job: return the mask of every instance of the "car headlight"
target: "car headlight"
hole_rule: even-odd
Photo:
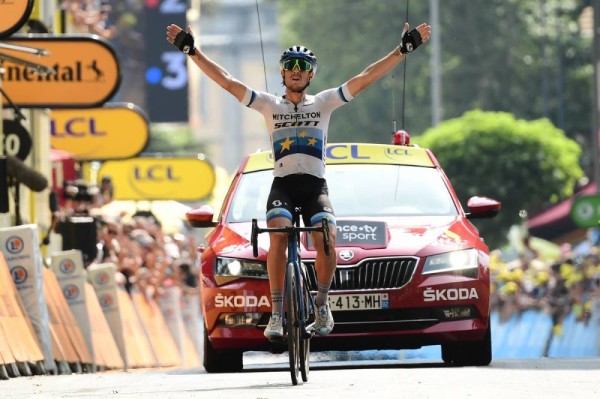
[[[431,256],[426,259],[423,269],[422,274],[428,274],[457,271],[463,271],[469,269],[477,269],[478,265],[478,255],[476,249],[470,249],[466,250],[462,250]]]
[[[268,275],[266,265],[266,263],[262,262],[239,259],[217,257],[215,268],[215,276],[226,277],[243,277],[268,279]]]

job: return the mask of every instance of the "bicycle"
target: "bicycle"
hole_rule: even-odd
[[[309,289],[306,268],[301,262],[300,249],[300,232],[322,232],[324,237],[324,248],[326,255],[330,254],[328,221],[324,218],[320,227],[301,227],[299,222],[301,210],[296,208],[294,214],[294,220],[292,225],[279,228],[259,228],[257,219],[252,219],[252,226],[251,241],[254,257],[258,256],[257,238],[258,234],[266,232],[279,232],[288,233],[286,270],[284,278],[282,314],[282,322],[284,329],[284,336],[283,341],[287,340],[289,358],[290,372],[293,385],[298,385],[298,375],[300,374],[303,382],[307,382],[310,368],[309,360],[310,350],[310,339],[314,335],[315,313],[315,305],[313,297]]]

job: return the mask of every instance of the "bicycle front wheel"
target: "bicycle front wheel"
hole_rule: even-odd
[[[301,326],[305,331],[301,331],[300,343],[299,347],[300,351],[300,369],[303,382],[307,382],[309,377],[310,365],[309,361],[310,353],[310,340],[311,336],[309,331],[306,331],[306,329],[311,319],[314,320],[314,317],[309,317],[312,313],[310,297],[311,294],[307,286],[307,280],[305,274],[301,280],[302,284],[301,288],[303,293],[302,297],[305,318]]]
[[[286,304],[287,312],[286,316],[287,338],[289,357],[290,372],[293,385],[298,385],[298,379],[301,366],[300,361],[300,343],[301,339],[299,317],[299,300],[297,278],[293,264],[287,264],[285,280],[286,294]]]

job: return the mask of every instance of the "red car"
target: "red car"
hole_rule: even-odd
[[[311,339],[311,350],[412,349],[427,345],[441,345],[443,361],[455,365],[488,365],[492,358],[489,296],[490,292],[489,250],[469,219],[493,217],[500,210],[500,202],[484,197],[471,197],[468,202],[468,214],[464,211],[449,180],[430,150],[417,147],[373,144],[331,144],[326,148],[328,185],[337,220],[337,267],[330,293],[330,302],[336,325],[330,335]],[[259,257],[254,259],[250,243],[251,221],[254,217],[264,226],[266,201],[272,178],[272,152],[258,152],[245,157],[234,178],[219,215],[215,217],[211,207],[203,206],[187,213],[187,219],[193,227],[213,227],[206,237],[206,247],[200,248],[200,289],[204,324],[204,366],[207,372],[226,372],[243,370],[243,351],[283,351],[262,336],[270,314],[270,298],[266,262],[268,235],[259,235]],[[315,252],[306,234],[303,240],[302,258],[309,272],[312,288],[316,293]]]

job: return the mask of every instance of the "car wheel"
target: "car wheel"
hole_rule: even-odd
[[[215,373],[238,372],[242,371],[243,367],[243,352],[230,350],[224,351],[215,350],[210,341],[206,329],[204,329],[204,342],[203,365],[207,373]]]
[[[442,359],[445,363],[457,366],[486,366],[490,364],[492,359],[491,326],[489,326],[482,341],[478,341],[444,344],[442,346]]]

